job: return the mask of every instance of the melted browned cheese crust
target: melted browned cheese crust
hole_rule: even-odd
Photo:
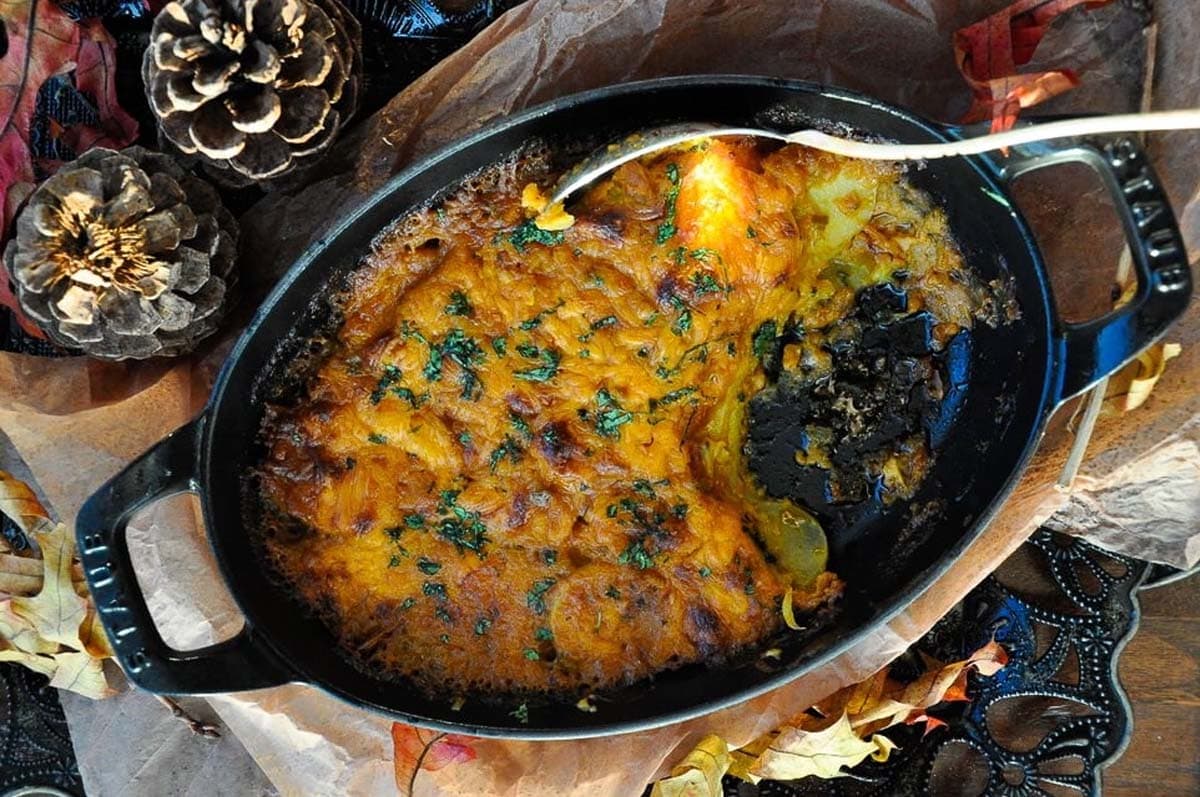
[[[578,221],[561,234],[528,227],[520,201],[522,182],[510,172],[458,192],[439,208],[417,213],[384,236],[353,280],[334,353],[312,377],[303,403],[275,410],[264,428],[268,454],[260,475],[262,496],[305,532],[264,536],[273,563],[306,603],[327,618],[348,651],[365,662],[443,690],[552,690],[593,687],[637,679],[682,663],[719,657],[763,639],[778,627],[781,596],[796,579],[765,559],[755,529],[775,517],[745,472],[741,454],[745,401],[764,384],[752,337],[760,323],[795,313],[812,329],[830,323],[850,309],[856,288],[907,270],[911,304],[933,311],[948,333],[971,322],[968,302],[948,274],[962,265],[942,215],[892,167],[850,162],[792,146],[764,155],[749,142],[715,143],[623,166],[573,207]],[[820,605],[840,589],[831,573],[814,580],[798,580],[797,607]],[[819,573],[825,557],[818,545],[811,562]]]

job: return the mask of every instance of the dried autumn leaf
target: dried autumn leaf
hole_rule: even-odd
[[[54,0],[0,0],[0,19],[5,35],[6,48],[0,58],[0,201],[0,241],[4,236],[20,202],[35,182],[34,154],[30,143],[38,94],[44,83],[54,76],[73,74],[76,88],[96,104],[96,125],[79,123],[51,125],[51,135],[81,154],[87,147],[102,146],[119,149],[136,139],[137,123],[116,102],[114,41],[97,19],[80,23],[72,20]],[[41,336],[40,330],[21,314],[4,275],[0,274],[0,304],[10,307],[27,332]],[[52,172],[58,164],[40,160],[39,165],[44,172]]]
[[[1164,372],[1168,362],[1181,354],[1182,348],[1178,343],[1159,343],[1142,352],[1135,360],[1110,377],[1105,397],[1106,406],[1111,410],[1122,412],[1128,412],[1144,404]]]
[[[47,529],[53,526],[45,509],[31,488],[8,472],[0,470],[0,513],[12,519],[22,531],[28,534]]]
[[[654,783],[650,797],[715,797],[722,794],[721,780],[730,767],[731,757],[725,741],[715,734],[708,734],[697,745],[679,764],[672,768],[669,777]]]
[[[1106,5],[1112,0],[1019,0],[980,21],[959,30],[954,35],[955,60],[960,71],[972,89],[973,102],[963,120],[969,123],[991,118],[991,131],[996,132],[1012,128],[1020,111],[1076,86],[1079,80],[1071,70],[1052,70],[1030,73],[1018,73],[1018,67],[1028,63],[1052,22],[1062,13],[1081,5],[1091,9]]]
[[[402,723],[393,723],[392,730],[394,775],[397,788],[403,797],[411,797],[418,774],[422,771],[434,771],[452,764],[475,760],[476,752],[469,742],[475,741],[471,737],[420,730]]]
[[[0,660],[18,662],[51,678],[51,685],[94,698],[101,698],[112,693],[104,672],[103,659],[111,657],[113,653],[86,592],[77,590],[74,538],[65,525],[51,523],[45,510],[29,487],[8,473],[0,471],[0,511],[11,516],[26,529],[42,558],[38,560],[4,555],[2,563],[7,572],[0,572],[0,579],[32,579],[31,565],[40,569],[37,587],[27,594],[9,595],[0,600]]]
[[[894,745],[861,739],[851,725],[847,716],[843,714],[829,727],[816,732],[793,727],[784,728],[770,743],[749,772],[754,779],[792,780],[810,776],[832,778],[841,776],[843,767],[853,767],[869,756],[881,756],[883,761]]]

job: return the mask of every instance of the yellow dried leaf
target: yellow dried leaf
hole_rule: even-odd
[[[16,662],[34,671],[50,677],[54,675],[57,668],[57,661],[52,657],[9,648],[0,648],[0,662]]]
[[[720,797],[723,793],[721,785],[722,778],[729,768],[731,762],[729,750],[724,740],[717,735],[708,734],[697,745],[671,772],[670,777],[657,782],[653,785],[651,797]]]
[[[750,771],[757,779],[792,780],[810,776],[829,778],[841,776],[843,767],[852,767],[881,750],[878,745],[860,738],[852,727],[848,718],[844,714],[825,730],[811,731],[789,727],[782,729]]]
[[[6,471],[0,470],[0,513],[7,516],[14,521],[23,532],[30,534],[47,529],[52,525],[47,512],[29,486]]]
[[[109,686],[103,668],[103,663],[86,652],[71,652],[58,654],[54,658],[57,663],[57,668],[49,684],[54,687],[71,691],[93,699],[100,699],[114,694],[114,690]]]
[[[84,649],[79,632],[87,614],[88,601],[76,594],[71,579],[71,567],[74,551],[74,542],[64,524],[58,524],[51,532],[32,535],[42,551],[44,572],[42,589],[33,597],[17,597],[12,599],[13,613],[30,623],[42,637],[78,650]]]
[[[13,518],[36,544],[41,560],[5,556],[0,563],[0,575],[6,584],[33,587],[0,602],[0,660],[18,662],[51,678],[51,685],[94,698],[104,697],[112,693],[103,668],[103,659],[111,657],[113,652],[84,587],[75,580],[80,573],[75,561],[75,540],[65,525],[52,523],[30,488],[7,473],[0,471],[0,511]]]

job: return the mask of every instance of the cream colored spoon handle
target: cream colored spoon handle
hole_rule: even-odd
[[[829,135],[816,130],[802,130],[786,136],[789,141],[847,157],[878,160],[921,160],[977,154],[1044,140],[1115,133],[1191,129],[1200,128],[1200,108],[1167,111],[1075,118],[1029,125],[1012,130],[954,141],[929,144],[903,144],[864,142]]]

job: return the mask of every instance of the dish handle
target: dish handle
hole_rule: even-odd
[[[132,565],[126,538],[127,523],[138,509],[165,497],[197,489],[195,479],[198,442],[206,419],[204,415],[169,435],[110,480],[84,503],[77,517],[76,533],[84,574],[116,656],[128,678],[140,688],[159,694],[203,694],[246,690],[280,685],[295,679],[285,666],[255,638],[253,630],[247,625],[233,638],[207,647],[183,652],[167,646],[154,624]]]
[[[1101,143],[1050,141],[1014,147],[1008,153],[991,155],[1001,179],[1007,183],[1033,170],[1066,163],[1082,163],[1094,169],[1111,196],[1131,253],[1137,280],[1136,293],[1128,303],[1100,317],[1081,323],[1060,322],[1058,346],[1060,382],[1057,401],[1062,402],[1086,390],[1104,377],[1116,371],[1163,335],[1168,326],[1184,313],[1192,292],[1192,277],[1185,248],[1171,205],[1139,142],[1124,135]]]

